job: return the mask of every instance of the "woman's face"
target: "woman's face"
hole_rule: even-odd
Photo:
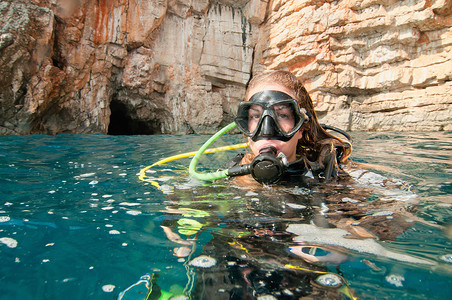
[[[282,152],[286,156],[290,162],[296,161],[296,148],[298,141],[302,136],[302,129],[298,130],[290,140],[285,142],[280,140],[258,140],[254,142],[251,138],[247,138],[250,145],[250,148],[254,155],[259,155],[261,148],[272,146],[276,148],[278,153]],[[291,96],[296,99],[295,95],[292,91],[281,85],[277,83],[262,83],[255,86],[250,90],[248,94],[250,97],[257,93],[265,90],[269,90],[280,91],[285,93]],[[246,101],[250,100],[248,98]]]

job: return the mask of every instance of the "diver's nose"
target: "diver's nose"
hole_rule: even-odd
[[[264,136],[273,136],[276,134],[275,129],[275,125],[273,119],[269,116],[265,116],[263,120],[262,119],[261,131],[261,135]]]

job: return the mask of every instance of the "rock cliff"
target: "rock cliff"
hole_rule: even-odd
[[[249,0],[80,0],[76,1],[54,0],[2,0],[0,8],[0,134],[59,133],[100,133],[123,134],[180,133],[211,133],[231,121],[238,102],[242,99],[246,85],[252,75],[266,69],[289,69],[302,80],[311,94],[322,122],[351,130],[452,130],[452,0],[405,1],[379,0],[307,1]]]

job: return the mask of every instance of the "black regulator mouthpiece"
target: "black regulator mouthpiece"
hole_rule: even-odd
[[[251,174],[255,180],[262,184],[270,184],[277,183],[281,178],[286,171],[289,163],[285,155],[281,151],[277,156],[277,149],[271,146],[261,149],[260,154],[254,158],[251,164],[245,165],[240,165],[229,169],[228,176],[239,176],[244,175]]]

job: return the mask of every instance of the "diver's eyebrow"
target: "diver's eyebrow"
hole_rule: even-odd
[[[257,105],[254,105],[250,107],[249,110],[257,111],[261,111],[263,109],[258,109],[257,107],[261,108],[261,107]]]
[[[274,107],[274,109],[290,109],[290,106],[286,104],[275,104]]]

